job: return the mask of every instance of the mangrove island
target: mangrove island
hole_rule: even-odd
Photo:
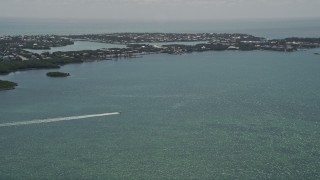
[[[18,84],[13,82],[0,80],[0,91],[4,90],[8,90],[15,89],[15,88],[17,85]]]
[[[71,75],[69,73],[57,72],[48,72],[46,75],[49,77],[66,77]]]

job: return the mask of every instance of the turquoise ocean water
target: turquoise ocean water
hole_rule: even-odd
[[[71,73],[70,77],[62,79],[54,79],[46,77],[47,70],[36,70],[13,73],[0,78],[16,82],[20,85],[15,90],[0,92],[0,123],[26,121],[30,120],[84,115],[120,111],[121,115],[45,124],[9,127],[0,127],[0,179],[320,179],[320,172],[320,118],[320,57],[313,54],[320,49],[288,53],[261,51],[240,52],[234,51],[197,53],[182,55],[148,55],[141,58],[94,62],[62,66],[61,71]]]

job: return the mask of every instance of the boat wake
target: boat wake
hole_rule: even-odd
[[[46,123],[50,123],[64,121],[69,121],[74,120],[85,119],[97,117],[110,116],[115,115],[119,115],[122,113],[118,112],[115,112],[111,113],[96,114],[88,115],[76,116],[66,117],[56,118],[44,119],[36,120],[26,121],[18,122],[4,123],[0,124],[0,127],[20,126],[25,125],[39,124]]]

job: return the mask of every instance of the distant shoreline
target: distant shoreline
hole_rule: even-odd
[[[8,74],[12,72],[21,71],[32,69],[56,69],[65,64],[81,63],[96,60],[110,60],[114,58],[133,58],[140,57],[147,54],[167,54],[178,55],[196,52],[217,51],[232,51],[236,50],[241,51],[266,50],[268,51],[291,52],[301,49],[305,49],[320,48],[320,38],[301,38],[295,37],[291,38],[266,40],[266,38],[253,36],[253,35],[237,33],[111,33],[107,34],[67,35],[69,36],[51,35],[21,36],[0,36],[0,74]],[[127,46],[123,48],[106,48],[94,50],[67,51],[63,52],[59,51],[50,53],[46,52],[39,54],[26,51],[25,49],[42,50],[46,50],[55,47],[65,47],[80,39],[87,41],[112,44],[121,44]],[[161,46],[152,45],[152,43],[166,43]],[[183,44],[184,42],[189,43],[195,42],[193,44]]]
[[[281,18],[261,18],[251,17],[243,19],[244,18],[231,18],[221,19],[217,18],[213,19],[181,20],[165,19],[149,20],[119,19],[115,17],[110,19],[98,18],[68,18],[16,17],[1,17],[0,21],[2,25],[0,36],[31,35],[37,35],[56,34],[64,36],[72,34],[94,34],[105,33],[130,32],[158,32],[165,33],[180,32],[184,33],[205,32],[210,32],[221,33],[225,32],[230,33],[247,33],[270,38],[303,37],[319,37],[319,17],[297,17],[291,18],[287,17]],[[42,28],[44,27],[51,27],[49,28]]]

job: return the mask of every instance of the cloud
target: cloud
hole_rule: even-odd
[[[23,4],[28,4],[49,5],[73,5],[77,6],[86,5],[90,6],[99,4],[100,5],[121,5],[125,6],[130,5],[149,5],[147,6],[155,5],[159,5],[163,6],[170,5],[179,5],[183,6],[188,5],[239,5],[244,4],[249,5],[260,4],[263,6],[264,4],[271,5],[287,4],[291,5],[302,4],[309,4],[310,6],[315,5],[320,5],[320,0],[0,0],[2,1],[1,5],[5,7],[5,4],[14,4],[18,3]]]
[[[296,2],[303,3],[319,3],[319,0],[2,0],[0,1],[7,2],[23,2],[28,3],[32,2],[41,3],[49,3],[47,2],[54,3],[68,2],[71,3],[116,3],[114,2],[121,3],[223,3],[225,2],[230,3],[228,2],[237,3],[259,3],[263,2],[274,3],[284,3],[282,2],[289,3],[298,3]]]

